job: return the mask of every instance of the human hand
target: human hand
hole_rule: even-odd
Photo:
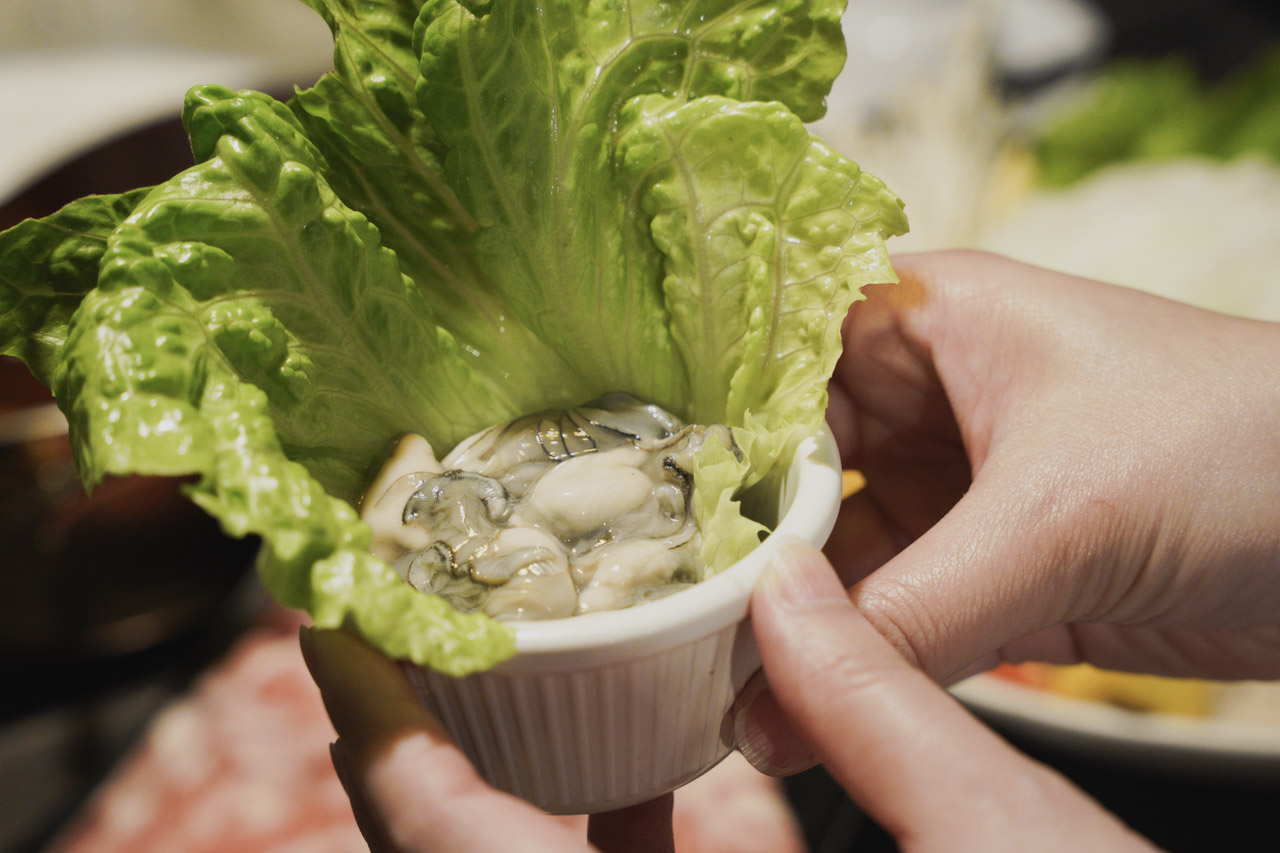
[[[751,615],[776,711],[783,711],[805,743],[810,743],[830,773],[874,820],[895,838],[905,853],[940,851],[1151,851],[1150,845],[1053,771],[1023,756],[972,717],[934,681],[906,661],[851,603],[843,586],[821,553],[798,541],[778,551],[752,596]],[[746,693],[737,708],[742,716],[759,712]],[[740,735],[745,719],[735,718]]]
[[[344,632],[302,629],[300,645],[339,737],[330,753],[363,835],[375,853],[406,853],[487,851],[660,851],[676,849],[683,853],[800,853],[801,838],[776,781],[762,776],[735,755],[680,791],[674,806],[672,795],[625,809],[593,816],[552,817],[517,798],[490,788],[419,702],[399,665],[357,638]]]
[[[1173,675],[1280,678],[1280,325],[1224,317],[1127,290],[1057,274],[986,254],[960,252],[896,258],[902,284],[869,288],[869,299],[853,308],[845,328],[845,351],[832,383],[829,418],[846,466],[862,470],[868,485],[845,504],[827,549],[858,611],[911,662],[944,684],[1007,659],[1076,663]],[[792,773],[814,760],[766,689],[758,698],[744,751],[759,768]]]
[[[1121,288],[1061,275],[985,254],[961,252],[908,256],[894,260],[903,283],[877,289],[851,312],[845,331],[845,352],[833,378],[830,420],[846,465],[863,471],[867,487],[847,503],[827,550],[861,612],[912,661],[944,683],[1006,659],[1079,662],[1172,675],[1280,678],[1280,325],[1221,316]]]

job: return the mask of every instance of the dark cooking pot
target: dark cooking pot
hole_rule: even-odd
[[[7,669],[99,660],[148,648],[201,626],[219,612],[251,563],[252,543],[225,538],[214,521],[181,495],[179,479],[135,476],[109,478],[87,495],[75,472],[65,421],[56,406],[16,359],[3,358],[0,365],[0,665]]]

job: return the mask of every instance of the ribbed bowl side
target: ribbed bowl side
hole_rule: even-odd
[[[741,686],[733,671],[734,626],[662,654],[583,671],[533,674],[490,672],[454,679],[420,667],[405,667],[421,700],[441,721],[488,782],[555,814],[603,811],[641,802],[670,791],[709,769],[730,750],[721,738],[720,724]]]

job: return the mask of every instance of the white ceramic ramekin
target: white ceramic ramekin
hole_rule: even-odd
[[[671,791],[707,771],[734,748],[721,731],[723,718],[750,675],[759,667],[758,653],[746,618],[751,591],[768,558],[783,538],[795,537],[820,546],[832,531],[840,500],[841,470],[833,439],[826,430],[800,444],[787,471],[778,500],[778,522],[772,534],[751,554],[715,577],[673,595],[629,609],[547,621],[515,623],[517,654],[493,670],[456,680],[421,667],[406,667],[421,700],[442,722],[489,783],[556,814],[599,812],[638,803]]]

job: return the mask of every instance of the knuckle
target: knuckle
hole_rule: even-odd
[[[941,616],[932,612],[926,596],[913,584],[896,580],[891,580],[881,584],[875,594],[861,597],[856,603],[858,608],[877,631],[911,666],[929,672],[934,659],[932,651],[937,644],[938,638],[945,635]]]

